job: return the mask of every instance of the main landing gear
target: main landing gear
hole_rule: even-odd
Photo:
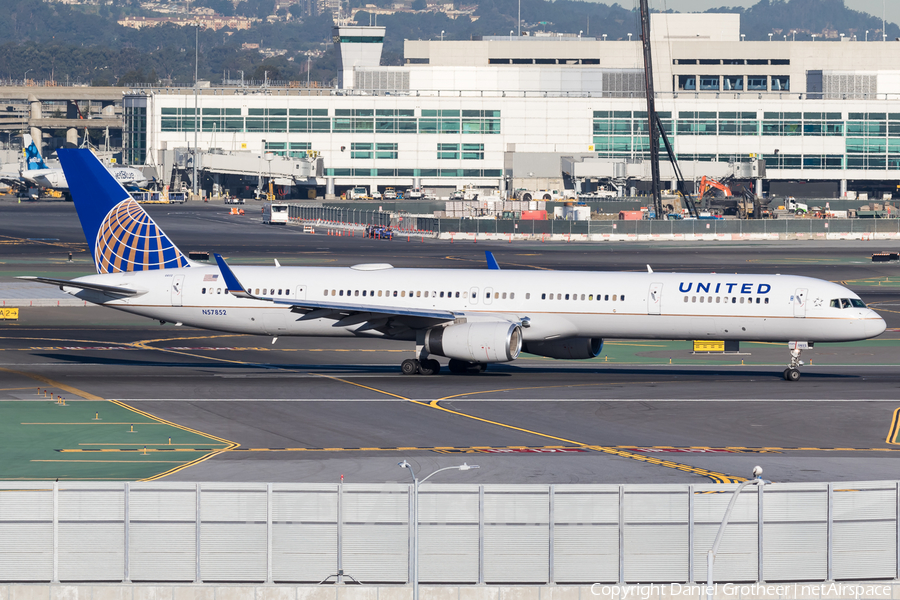
[[[800,372],[799,368],[805,363],[799,359],[803,349],[813,348],[813,342],[803,342],[791,341],[789,344],[791,358],[789,367],[784,370],[783,377],[786,381],[790,381],[794,382],[800,380]]]
[[[405,375],[434,375],[439,373],[441,369],[441,365],[437,360],[425,358],[420,360],[414,359],[406,359],[401,364],[401,372]],[[474,363],[452,359],[450,359],[448,366],[449,371],[454,374],[478,374],[486,371],[487,365],[483,363]]]
[[[440,373],[441,365],[437,360],[431,359],[418,360],[414,359],[406,359],[401,364],[401,370],[402,374],[407,375],[421,374],[422,375],[434,375]]]

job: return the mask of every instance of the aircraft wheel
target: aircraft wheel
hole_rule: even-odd
[[[402,374],[407,375],[411,375],[415,374],[419,372],[419,361],[414,359],[405,359],[401,364],[401,370]]]
[[[784,376],[787,381],[797,382],[800,378],[800,370],[793,368],[789,368],[785,370]]]
[[[487,364],[485,363],[471,363],[470,367],[472,368],[473,372],[477,373],[481,373],[485,372],[487,368]]]
[[[432,359],[427,359],[419,362],[418,373],[422,375],[434,375],[439,373],[441,367],[440,363],[436,360]]]
[[[465,374],[468,369],[468,363],[455,359],[451,359],[448,364],[448,368],[451,373],[456,374]]]

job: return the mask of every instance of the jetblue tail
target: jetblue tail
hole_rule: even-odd
[[[189,267],[190,263],[183,253],[175,246],[144,210],[88,149],[58,149],[57,154],[69,185],[69,191],[73,200],[98,273],[130,272],[171,268]]]
[[[48,168],[41,155],[40,151],[30,134],[23,134],[23,151],[25,158],[27,170],[33,170],[46,169]]]

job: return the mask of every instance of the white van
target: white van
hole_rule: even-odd
[[[287,224],[289,220],[289,210],[287,204],[268,203],[263,206],[263,224]]]

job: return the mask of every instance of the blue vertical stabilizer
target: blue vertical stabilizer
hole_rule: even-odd
[[[98,273],[126,272],[185,267],[191,266],[186,257],[169,239],[146,212],[88,149],[59,149],[57,153]]]

